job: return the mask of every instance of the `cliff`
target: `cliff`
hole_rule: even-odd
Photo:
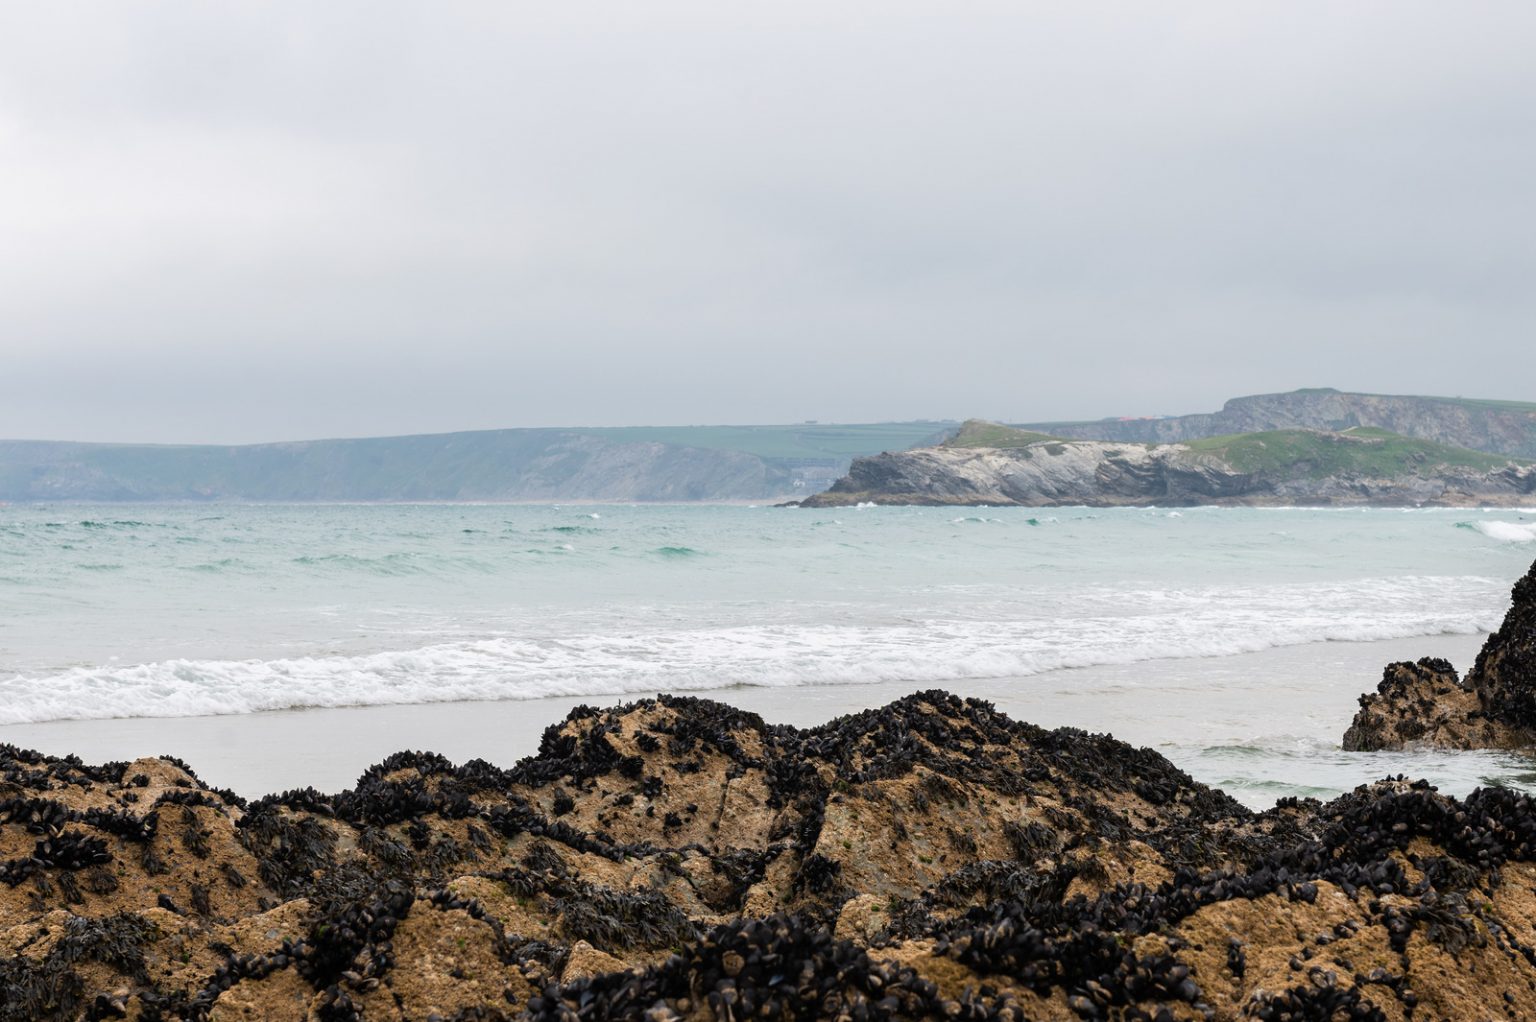
[[[1536,493],[1536,469],[1503,457],[1406,438],[1375,429],[1340,433],[1294,430],[1211,438],[1176,445],[1067,440],[972,420],[944,445],[855,459],[848,473],[826,492],[804,500],[805,507],[856,504],[1167,506],[1215,504],[1260,505],[1505,505],[1530,503]]]
[[[1323,388],[1229,399],[1219,412],[1150,419],[1109,419],[1093,422],[1035,424],[1023,427],[1064,437],[1154,443],[1173,443],[1224,435],[1294,429],[1341,431],[1359,427],[1383,429],[1401,435],[1454,446],[1536,461],[1536,403],[1353,393]]]
[[[1324,804],[1290,799],[1261,814],[1193,781],[1154,752],[1070,729],[1048,731],[1010,720],[986,704],[932,691],[802,732],[705,700],[661,697],[607,710],[581,708],[547,730],[538,755],[504,770],[478,760],[457,766],[429,753],[401,753],[365,772],[354,789],[332,796],[305,789],[248,802],[202,785],[188,766],[168,757],[94,766],[0,746],[0,1020],[130,1019],[419,1020],[914,1019],[1365,1020],[1536,1017],[1536,807],[1514,791],[1480,790],[1461,802],[1399,779]]]
[[[941,428],[937,423],[892,423],[835,426],[522,429],[231,446],[99,444],[0,440],[0,501],[94,500],[99,501],[453,501],[644,501],[759,500],[818,491],[846,470],[851,455],[934,440]]]
[[[1536,747],[1536,569],[1536,564],[1512,589],[1512,605],[1499,629],[1490,635],[1464,682],[1451,664],[1438,658],[1388,665],[1376,691],[1360,696],[1360,709],[1343,737],[1343,748],[1354,752],[1412,748],[1493,749]]]

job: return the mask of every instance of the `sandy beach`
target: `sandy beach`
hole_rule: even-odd
[[[956,686],[957,694],[987,699],[1012,717],[1048,727],[1074,726],[1156,749],[1194,776],[1256,806],[1296,791],[1297,758],[1306,758],[1307,793],[1324,797],[1399,771],[1446,783],[1436,772],[1443,765],[1468,756],[1487,759],[1487,771],[1521,771],[1522,760],[1490,753],[1349,754],[1338,750],[1339,737],[1353,715],[1358,694],[1373,688],[1388,661],[1444,656],[1463,671],[1471,665],[1484,636],[1449,635],[1365,643],[1315,643],[1234,656],[1169,660],[1056,671],[1034,677],[975,680]],[[222,716],[65,721],[0,727],[0,742],[100,762],[171,753],[191,764],[205,782],[249,797],[309,785],[331,793],[351,786],[365,768],[402,749],[431,750],[459,762],[479,757],[504,768],[537,751],[541,733],[576,705],[613,705],[632,697],[591,695],[511,701],[313,709]],[[886,703],[924,687],[910,681],[862,685],[771,688],[743,686],[697,693],[761,714],[767,721],[805,727]],[[1278,731],[1294,742],[1253,749],[1236,770],[1231,754],[1231,736]],[[1164,691],[1164,699],[1125,698],[1150,689]],[[1449,781],[1446,790],[1459,795],[1469,784]],[[1149,703],[1166,709],[1148,713]]]

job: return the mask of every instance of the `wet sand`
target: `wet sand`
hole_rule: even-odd
[[[1526,770],[1519,757],[1439,753],[1353,754],[1337,750],[1360,693],[1374,687],[1388,661],[1442,655],[1465,672],[1485,637],[1455,635],[1364,643],[1319,643],[1227,657],[1156,661],[1056,671],[1030,677],[964,681],[947,686],[958,694],[988,699],[1014,718],[1049,727],[1074,726],[1156,749],[1200,780],[1223,787],[1250,804],[1266,804],[1287,793],[1327,795],[1399,771],[1427,777],[1454,793],[1469,789],[1487,773]],[[69,721],[0,727],[0,741],[95,762],[171,753],[192,765],[205,782],[249,797],[306,785],[333,792],[350,786],[366,767],[401,749],[432,750],[459,762],[478,757],[505,767],[536,751],[542,731],[579,704],[608,705],[628,699],[587,695],[533,700],[297,710],[245,715]],[[885,703],[925,686],[906,681],[865,685],[794,688],[737,687],[692,693],[757,712],[769,721],[805,727]]]

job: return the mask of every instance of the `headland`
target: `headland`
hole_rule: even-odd
[[[861,504],[1039,506],[1526,506],[1536,501],[1536,467],[1512,458],[1366,428],[1337,432],[1293,429],[1165,443],[1065,439],[973,419],[941,445],[856,458],[847,473],[827,491],[804,499],[800,506],[823,507]]]

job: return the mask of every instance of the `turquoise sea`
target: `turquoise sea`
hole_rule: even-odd
[[[769,508],[714,506],[300,505],[56,505],[0,507],[0,727],[66,719],[224,715],[301,708],[585,697],[597,703],[661,691],[753,690],[755,706],[835,687],[842,706],[928,686],[987,695],[1018,717],[1108,730],[1156,747],[1198,776],[1260,802],[1285,793],[1330,793],[1371,774],[1424,772],[1453,791],[1486,782],[1526,784],[1526,761],[1509,755],[1349,757],[1336,749],[1355,699],[1401,649],[1467,652],[1503,617],[1510,587],[1536,557],[1536,512],[1447,510]]]

